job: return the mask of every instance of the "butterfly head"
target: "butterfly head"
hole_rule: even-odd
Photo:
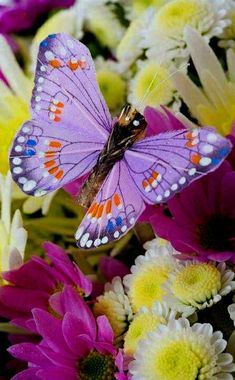
[[[137,109],[129,104],[127,104],[123,109],[120,115],[118,120],[118,124],[121,126],[119,127],[131,129],[132,133],[134,134],[138,134],[142,132],[145,132],[147,125],[147,123],[143,115],[137,111]]]

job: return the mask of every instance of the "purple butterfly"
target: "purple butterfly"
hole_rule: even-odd
[[[218,167],[231,150],[230,142],[209,128],[180,129],[144,138],[147,125],[144,117],[135,109],[128,105],[124,108],[115,125],[97,85],[94,65],[89,51],[83,44],[65,34],[49,35],[40,45],[33,94],[31,104],[32,120],[25,122],[15,138],[10,156],[10,161],[13,178],[23,191],[29,195],[40,196],[57,189],[89,173],[88,178],[81,191],[79,201],[89,209],[76,233],[77,244],[82,248],[93,248],[120,238],[132,227],[145,208],[145,204],[153,204],[165,202],[196,179]],[[167,110],[167,117],[174,117]]]

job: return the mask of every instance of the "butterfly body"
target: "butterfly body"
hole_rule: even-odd
[[[20,188],[28,195],[41,196],[62,187],[79,178],[87,177],[78,200],[88,208],[85,216],[75,235],[78,246],[84,249],[94,248],[120,238],[132,228],[147,205],[164,203],[195,180],[216,169],[231,150],[231,143],[210,128],[200,128],[190,129],[166,109],[162,112],[157,112],[156,123],[164,132],[145,138],[147,127],[146,118],[128,104],[114,123],[97,84],[94,65],[89,50],[80,42],[65,34],[55,34],[49,36],[40,44],[31,107],[32,119],[24,123],[14,140],[10,154],[10,164],[13,178]],[[174,130],[167,131],[168,125],[174,125]]]
[[[122,160],[126,150],[130,148],[135,142],[143,138],[147,127],[147,123],[143,115],[138,112],[135,108],[127,104],[123,109],[117,121],[114,125],[112,131],[97,160],[97,162],[83,186],[80,192],[78,199],[79,204],[87,208],[89,207],[100,188],[104,180],[116,162]]]

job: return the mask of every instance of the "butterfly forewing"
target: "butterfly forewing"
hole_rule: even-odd
[[[94,65],[88,49],[83,44],[64,34],[59,34],[50,36],[41,43],[38,56],[35,83],[31,104],[33,120],[25,123],[18,133],[14,141],[10,155],[10,161],[13,178],[26,194],[42,195],[49,191],[54,190],[89,172],[96,163],[98,156],[108,137],[112,124],[111,117],[97,84],[95,74]]]
[[[186,129],[162,133],[152,137],[146,138],[132,146],[130,150],[126,151],[125,158],[129,169],[129,173],[146,203],[153,204],[165,202],[192,182],[202,176],[216,169],[221,163],[231,150],[231,145],[229,141],[218,134],[213,130],[209,128],[197,128],[190,130]]]
[[[104,182],[100,190],[86,214],[75,235],[78,245],[82,248],[93,248],[113,241],[118,239],[128,232],[128,230],[132,228],[145,207],[144,203],[140,194],[129,175],[128,170],[124,161],[120,161],[116,163]]]

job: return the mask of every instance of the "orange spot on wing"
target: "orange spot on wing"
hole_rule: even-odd
[[[67,64],[69,68],[73,71],[77,70],[79,66],[79,62],[77,61],[75,61],[69,60]]]
[[[148,181],[151,186],[152,184],[153,183],[155,179],[153,177],[149,177],[151,178],[148,178]]]
[[[119,194],[115,194],[114,197],[114,203],[117,207],[121,204],[121,200]]]
[[[55,174],[58,170],[58,166],[54,167],[48,170],[49,173],[51,174]]]
[[[64,173],[63,169],[62,171],[61,169],[55,176],[56,179],[59,180],[63,177]]]
[[[192,132],[188,132],[188,134],[187,132],[185,136],[187,140],[188,139],[190,139],[188,140],[193,139],[193,137]]]
[[[191,162],[194,164],[199,164],[200,158],[201,160],[201,155],[197,154],[193,154],[192,156],[191,154]]]
[[[51,151],[47,151],[46,153],[45,151],[45,157],[46,157],[49,158],[47,157],[54,158],[55,156],[55,152]]]
[[[59,148],[63,145],[58,141],[51,141],[49,144],[50,147],[55,148]]]
[[[92,214],[93,211],[96,205],[96,203],[93,203],[88,210],[88,214]]]
[[[64,103],[60,102],[59,102],[55,105],[58,107],[63,108],[64,107]]]
[[[149,184],[147,180],[143,180],[142,184],[145,189]]]
[[[189,148],[193,148],[194,145],[193,145],[191,140],[189,141],[184,145]]]
[[[99,204],[95,203],[95,206],[92,213],[92,217],[95,217],[97,213],[99,206]]]
[[[57,108],[55,111],[52,112],[55,114],[59,115],[63,112],[61,110]]]
[[[60,68],[61,67],[61,63],[58,59],[54,59],[50,61],[49,60],[49,64],[54,68]]]
[[[102,217],[103,212],[104,208],[104,206],[105,205],[101,204],[98,209],[97,216],[98,219]]]
[[[49,168],[55,165],[56,163],[56,161],[55,160],[51,160],[46,162],[45,161],[44,166],[45,168]]]
[[[57,116],[53,119],[56,123],[57,122],[61,121],[61,118]]]
[[[109,199],[106,203],[106,214],[110,214],[111,213],[112,205],[112,201]]]
[[[159,175],[159,173],[155,171],[152,172],[152,177],[155,179],[157,179]]]

